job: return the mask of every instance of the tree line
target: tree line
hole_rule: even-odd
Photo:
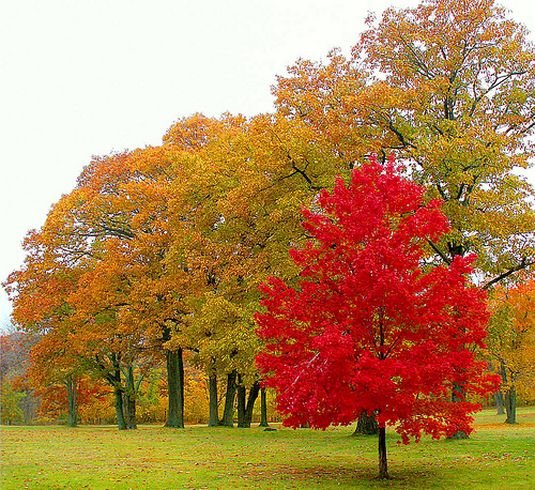
[[[475,252],[474,280],[494,298],[490,356],[505,382],[508,412],[513,413],[518,379],[525,378],[533,344],[532,309],[523,298],[533,296],[533,282],[511,287],[512,281],[528,278],[534,259],[535,213],[532,206],[533,189],[517,170],[528,167],[534,151],[529,137],[533,134],[535,53],[526,29],[492,1],[428,0],[411,9],[387,9],[379,20],[371,16],[349,56],[333,50],[323,62],[300,59],[274,84],[275,112],[248,117],[229,114],[214,118],[198,114],[178,120],[165,134],[161,145],[97,157],[81,172],[74,189],[53,205],[42,228],[29,232],[24,242],[26,257],[23,267],[11,274],[5,284],[14,305],[13,319],[19,328],[38,336],[31,355],[40,383],[66,383],[72,424],[76,423],[74,392],[67,382],[89,375],[107,385],[114,396],[117,425],[122,429],[136,428],[136,406],[142,384],[157,367],[164,372],[168,395],[166,426],[184,427],[185,371],[197,368],[207,379],[209,398],[209,425],[232,425],[236,409],[239,427],[249,427],[256,399],[267,400],[254,360],[262,349],[253,316],[260,308],[259,285],[270,275],[293,284],[300,272],[288,255],[288,248],[302,246],[310,236],[301,225],[303,207],[315,209],[321,189],[332,188],[337,176],[348,182],[351,172],[375,154],[382,163],[394,152],[407,177],[425,188],[424,202],[440,199],[451,228],[446,234],[425,240],[426,263],[447,266]]]

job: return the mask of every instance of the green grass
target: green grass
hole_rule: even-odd
[[[192,427],[180,430],[145,425],[136,431],[119,431],[112,427],[81,427],[74,429],[63,427],[1,427],[1,468],[0,489],[90,488],[95,489],[265,488],[295,488],[300,489],[325,488],[474,488],[535,488],[535,409],[520,409],[518,426],[507,426],[502,423],[504,418],[487,411],[477,416],[476,432],[471,439],[462,441],[436,441],[425,439],[420,443],[405,446],[396,442],[400,439],[391,430],[388,438],[389,470],[394,479],[387,481],[376,481],[377,465],[376,437],[351,437],[351,428],[322,431],[280,429],[270,433],[257,428],[239,429]]]

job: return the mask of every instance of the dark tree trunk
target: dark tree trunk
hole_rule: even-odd
[[[464,390],[463,386],[454,382],[452,392],[452,402],[459,402],[464,401]],[[468,439],[469,435],[463,431],[459,430],[449,437],[449,439]]]
[[[247,400],[245,408],[244,423],[244,427],[250,428],[253,414],[254,406],[260,392],[260,386],[259,382],[255,381],[253,385],[251,386]]]
[[[260,427],[269,427],[268,419],[267,414],[267,401],[266,390],[265,388],[261,388],[261,393],[260,391],[261,399],[261,416]]]
[[[379,466],[379,479],[390,479],[388,472],[387,463],[386,436],[386,428],[381,426],[378,430],[378,444]]]
[[[166,350],[166,356],[168,395],[168,406],[166,427],[184,428],[184,376],[183,355],[182,348],[175,351]]]
[[[68,426],[72,427],[76,427],[78,423],[78,418],[77,395],[76,379],[73,375],[69,375],[65,382],[67,391],[68,411]]]
[[[125,411],[123,402],[124,396],[124,390],[121,379],[121,373],[119,359],[117,354],[111,354],[111,360],[114,369],[113,374],[109,373],[106,377],[109,383],[113,386],[115,399],[115,407],[118,429],[123,430],[127,430],[127,424],[125,418]]]
[[[505,400],[506,418],[505,423],[510,424],[517,424],[516,417],[516,388],[512,387],[505,393]]]
[[[242,382],[241,376],[239,374],[238,378],[237,395],[237,402],[238,424],[238,428],[245,428],[246,426],[245,414],[246,410],[246,389]]]
[[[217,377],[214,371],[209,375],[209,417],[208,426],[212,427],[219,425],[218,404],[218,400]]]
[[[136,412],[136,403],[135,399],[132,395],[125,391],[123,393],[123,404],[124,416],[127,430],[137,429]]]
[[[227,384],[223,417],[221,420],[220,425],[231,427],[233,427],[234,407],[234,402],[236,391],[236,371],[233,371],[227,375]]]
[[[119,386],[114,387],[115,402],[115,406],[116,414],[118,429],[121,430],[127,430],[127,425],[125,419],[123,405],[123,389]]]
[[[495,402],[497,413],[497,415],[501,415],[505,414],[505,403],[503,394],[499,389],[494,395]]]
[[[362,412],[358,419],[356,428],[353,435],[373,435],[378,434],[378,425],[376,419],[374,415],[369,415],[365,412]]]
[[[125,410],[125,416],[127,429],[137,429],[136,406],[137,391],[134,378],[134,371],[132,365],[129,365],[127,369],[126,376],[126,385],[125,398],[123,406]]]
[[[506,418],[505,423],[510,424],[516,424],[516,390],[513,386],[506,391],[504,399],[505,410],[506,414]],[[501,363],[500,368],[500,373],[502,380],[503,385],[505,385],[509,382],[506,369],[504,363]]]

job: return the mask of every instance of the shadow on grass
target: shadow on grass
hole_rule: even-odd
[[[429,466],[412,464],[411,468],[401,468],[397,465],[390,470],[390,480],[383,480],[378,478],[378,468],[367,464],[359,466],[314,466],[300,467],[289,465],[277,465],[249,464],[246,471],[240,476],[247,480],[262,483],[292,482],[300,488],[312,488],[330,483],[334,486],[338,485],[356,488],[383,487],[391,486],[413,488],[431,488],[437,480],[437,473]]]

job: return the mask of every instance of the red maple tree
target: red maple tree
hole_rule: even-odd
[[[267,385],[276,389],[278,407],[285,417],[286,425],[297,427],[305,423],[316,428],[325,428],[331,424],[349,424],[363,412],[376,415],[379,426],[379,477],[388,478],[385,431],[386,424],[393,426],[407,444],[410,436],[418,440],[423,432],[435,438],[462,430],[470,433],[471,415],[479,406],[467,400],[469,395],[482,395],[494,390],[495,378],[487,374],[485,363],[477,361],[468,346],[483,345],[488,317],[485,293],[468,282],[474,256],[458,257],[448,266],[434,266],[427,250],[428,240],[435,242],[450,229],[439,201],[424,202],[424,188],[404,178],[392,158],[384,167],[374,159],[353,171],[350,186],[338,177],[333,192],[321,191],[315,210],[304,210],[304,226],[311,238],[303,248],[290,250],[291,258],[302,270],[294,288],[273,276],[262,285],[264,313],[257,313],[258,332],[266,347],[256,360]],[[456,391],[453,403],[452,390],[462,385],[462,392]]]

